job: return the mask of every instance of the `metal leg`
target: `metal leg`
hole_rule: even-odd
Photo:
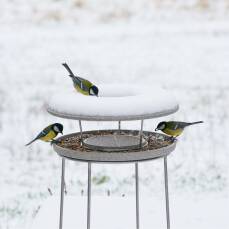
[[[136,193],[136,229],[139,229],[139,183],[138,168],[138,163],[135,163],[135,177]]]
[[[88,181],[87,196],[87,229],[90,229],[90,225],[91,213],[91,164],[89,161],[88,166]]]
[[[170,220],[169,205],[169,198],[168,183],[168,177],[167,162],[167,156],[165,156],[164,159],[164,177],[165,187],[165,191],[166,207],[166,215],[167,225],[167,229],[170,229]]]
[[[79,120],[79,125],[81,137],[81,143],[83,146],[83,136],[82,127],[81,120]]]
[[[118,128],[120,134],[121,131],[121,121],[118,121]]]
[[[60,212],[59,225],[59,229],[62,229],[63,225],[63,212],[64,196],[64,192],[65,180],[64,182],[65,174],[65,160],[66,159],[62,158],[62,167],[61,182],[61,193],[60,208]]]
[[[143,133],[143,124],[144,120],[141,120],[141,124],[140,137],[140,147],[142,147],[142,143]]]

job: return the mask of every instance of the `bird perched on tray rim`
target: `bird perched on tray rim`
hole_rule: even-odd
[[[26,146],[30,145],[32,143],[37,140],[41,140],[47,142],[51,142],[51,143],[53,142],[55,137],[60,133],[63,134],[63,125],[59,123],[56,123],[52,124],[43,129],[37,136],[37,137],[33,139],[33,140],[26,144]]]
[[[171,136],[174,137],[178,137],[181,133],[182,135],[183,130],[187,127],[193,125],[203,123],[203,121],[193,122],[188,122],[170,121],[162,121],[164,122],[160,122],[155,130],[156,131],[160,130],[166,134]]]

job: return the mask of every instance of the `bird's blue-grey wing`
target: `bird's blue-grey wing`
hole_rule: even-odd
[[[36,136],[37,137],[33,139],[33,140],[26,144],[26,146],[30,145],[30,144],[39,139],[46,136],[52,128],[52,125],[51,125],[47,127]]]
[[[189,125],[191,124],[184,122],[174,122],[173,125],[172,129],[174,130],[181,129],[182,129],[188,126]]]
[[[177,124],[175,124],[173,129],[175,130],[179,128],[178,122]]]
[[[48,133],[49,132],[42,130],[44,131],[42,131],[37,135],[36,139],[39,139],[46,136]]]
[[[181,122],[171,122],[171,124],[172,124],[170,128],[173,130],[176,130],[184,127],[181,126],[183,126]]]
[[[87,91],[90,89],[83,83],[84,79],[83,78],[76,76],[74,76],[73,80],[74,84],[78,85],[83,91]]]
[[[37,135],[36,139],[38,139],[44,137],[49,133],[51,129],[51,125],[49,126],[44,129]]]
[[[89,89],[86,85],[82,83],[81,85],[81,89],[85,91],[89,91]]]
[[[72,82],[73,80],[74,85],[76,85],[80,86],[81,82],[78,77],[74,77],[76,76],[72,77]]]
[[[179,122],[178,124],[179,128],[183,128],[182,129],[190,125],[190,123],[184,122]]]

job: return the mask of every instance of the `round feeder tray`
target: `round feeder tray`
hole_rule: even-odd
[[[173,140],[169,137],[163,134],[159,134],[154,132],[143,131],[143,136],[141,148],[139,144],[140,143],[139,132],[138,130],[98,130],[96,131],[91,131],[83,132],[83,145],[81,139],[81,133],[76,133],[63,136],[57,139],[58,143],[53,145],[54,149],[60,156],[68,158],[74,160],[89,162],[134,162],[138,161],[151,160],[157,158],[166,156],[175,149],[176,144],[176,140]]]

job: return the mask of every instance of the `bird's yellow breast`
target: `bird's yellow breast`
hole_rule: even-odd
[[[166,128],[162,131],[168,135],[175,137],[179,136],[183,131],[184,130],[180,128],[175,130],[174,130],[167,128]]]
[[[52,130],[50,131],[49,132],[46,136],[39,138],[42,140],[47,142],[48,141],[53,140],[53,138],[54,138],[58,135]]]
[[[80,93],[85,95],[89,95],[89,92],[81,89],[78,85],[74,85],[75,89]]]

